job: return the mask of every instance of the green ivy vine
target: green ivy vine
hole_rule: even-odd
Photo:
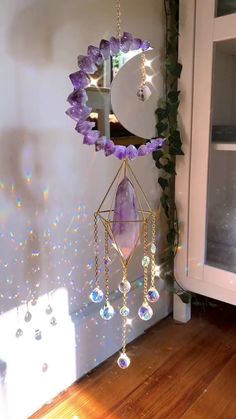
[[[168,230],[166,239],[167,245],[161,260],[162,274],[163,279],[166,281],[168,288],[179,295],[183,302],[187,303],[190,297],[190,293],[183,290],[181,286],[177,283],[174,272],[174,261],[177,251],[179,243],[179,232],[178,217],[175,200],[176,156],[183,155],[181,135],[178,124],[178,112],[180,101],[180,92],[178,89],[178,80],[181,76],[182,66],[178,61],[178,42],[179,34],[178,30],[179,22],[179,0],[164,0],[165,15],[166,21],[165,52],[166,56],[164,71],[165,77],[165,96],[160,101],[156,113],[157,122],[156,127],[158,137],[166,138],[164,150],[154,151],[153,156],[156,166],[159,170],[159,175],[158,182],[161,188],[161,193],[160,202],[165,214],[167,220]]]

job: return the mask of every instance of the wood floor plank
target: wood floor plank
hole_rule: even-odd
[[[233,356],[213,382],[210,385],[203,394],[190,408],[183,417],[183,419],[209,419],[209,411],[212,418],[217,419],[236,419],[236,356]]]
[[[131,366],[126,370],[120,370],[116,365],[117,354],[86,377],[74,384],[63,394],[56,398],[52,405],[43,407],[40,411],[33,415],[31,419],[73,419],[77,417],[81,419],[137,419],[141,418],[154,419],[236,419],[235,411],[235,394],[232,390],[232,386],[236,387],[235,368],[236,346],[236,336],[235,307],[224,305],[223,308],[208,311],[200,315],[196,313],[195,317],[187,325],[179,325],[174,323],[171,317],[164,320],[151,329],[144,335],[128,346],[128,351],[132,359]],[[217,410],[217,400],[219,400],[219,416],[211,416],[210,404],[214,402]],[[213,394],[218,391],[218,395],[214,399]]]
[[[194,319],[191,325],[187,325],[175,324],[170,316],[169,318],[164,321],[159,323],[156,327],[149,330],[147,334],[138,339],[127,347],[132,360],[131,366],[126,370],[121,370],[117,367],[116,362],[117,355],[109,360],[104,364],[79,382],[70,388],[66,396],[66,400],[61,401],[60,396],[54,405],[54,409],[51,412],[47,413],[50,408],[47,406],[38,413],[32,416],[32,419],[67,419],[77,414],[81,419],[85,411],[87,418],[95,419],[99,418],[117,403],[118,400],[122,400],[141,383],[148,378],[153,369],[166,362],[168,358],[172,356],[172,353],[177,351],[189,343],[193,336],[197,334],[201,328],[198,321]],[[107,391],[107,389],[111,389],[115,382],[115,391]],[[67,410],[67,417],[64,413],[64,406]],[[201,324],[204,330],[205,325]],[[98,404],[102,400],[101,406]]]

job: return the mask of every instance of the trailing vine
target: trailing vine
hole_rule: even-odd
[[[180,100],[180,92],[178,89],[178,80],[181,76],[182,66],[178,61],[178,40],[179,34],[178,30],[179,14],[179,0],[164,0],[165,15],[166,21],[165,50],[166,56],[164,72],[165,74],[165,97],[160,100],[159,105],[156,111],[157,122],[156,126],[158,137],[166,138],[164,150],[155,151],[153,154],[156,166],[159,170],[159,175],[158,182],[161,188],[161,194],[160,201],[167,220],[168,230],[166,238],[167,244],[166,248],[163,253],[161,263],[163,275],[162,276],[171,290],[179,295],[183,302],[188,303],[190,294],[181,288],[176,280],[174,272],[174,259],[176,255],[179,243],[179,233],[178,216],[175,201],[176,156],[183,155],[182,142],[178,122],[178,112]]]

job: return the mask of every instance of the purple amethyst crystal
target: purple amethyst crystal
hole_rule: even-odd
[[[86,106],[85,107],[75,106],[70,108],[66,111],[66,114],[76,121],[80,121],[81,122],[86,120],[90,114],[92,110],[93,109]]]
[[[95,126],[95,122],[85,121],[81,122],[78,122],[75,129],[76,129],[76,131],[84,135],[85,135],[89,132],[88,131],[92,130]]]
[[[104,150],[105,156],[109,156],[113,154],[114,154],[116,147],[113,141],[111,140],[107,140],[106,144],[105,142]]]
[[[86,87],[90,84],[90,80],[88,76],[82,71],[81,70],[71,74],[70,75],[69,77],[75,89],[82,89]]]
[[[143,144],[139,147],[138,152],[138,156],[146,156],[148,154],[148,150],[146,145],[144,144]]]
[[[85,105],[88,99],[88,98],[87,94],[85,90],[77,89],[76,89],[68,96],[67,101],[72,105],[77,105],[77,104],[81,105]]]
[[[105,136],[100,137],[96,142],[95,145],[95,151],[99,151],[104,149],[105,147],[105,143],[106,145],[107,140]]]
[[[97,68],[92,59],[91,58],[91,57],[80,55],[78,58],[78,64],[81,70],[89,74],[93,74],[96,72]]]
[[[129,32],[124,32],[122,37],[121,40],[121,48],[120,48],[123,53],[127,53],[130,49],[132,42],[133,42],[133,38],[132,34],[128,33]]]
[[[121,160],[125,158],[126,158],[126,146],[118,145],[117,144],[114,154],[117,158]]]
[[[138,38],[134,38],[130,46],[130,50],[136,50],[140,49],[142,44],[142,40]]]
[[[129,258],[137,244],[139,243],[140,229],[139,217],[137,205],[137,200],[134,188],[130,180],[125,176],[119,185],[116,192],[114,214],[112,227],[112,231],[115,242],[114,245],[120,252],[125,259]]]
[[[86,133],[84,137],[83,144],[92,145],[96,143],[99,138],[100,134],[100,132],[96,130],[91,130]]]
[[[144,51],[148,50],[150,47],[150,41],[145,40],[145,41],[142,42],[141,49]]]
[[[102,39],[100,43],[100,51],[105,61],[106,60],[110,57],[110,42],[106,40]]]
[[[116,37],[111,37],[110,40],[110,52],[112,56],[114,56],[118,54],[120,50],[120,44],[119,39],[115,38]]]
[[[98,66],[102,64],[104,60],[103,61],[103,57],[98,47],[97,47],[90,45],[88,48],[88,55],[93,61]]]
[[[131,144],[127,147],[126,152],[127,156],[129,160],[131,160],[135,159],[138,155],[138,151],[136,147],[133,145]]]

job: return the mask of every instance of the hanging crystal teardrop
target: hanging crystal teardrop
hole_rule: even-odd
[[[139,309],[138,314],[141,319],[145,321],[146,321],[150,320],[153,315],[153,311],[151,307],[150,307],[148,303],[144,302],[140,308]]]
[[[137,96],[139,100],[143,102],[148,100],[150,97],[152,93],[151,92],[150,88],[146,85],[142,86],[140,86],[139,90],[138,88]]]
[[[123,306],[122,308],[121,306],[120,312],[121,316],[126,317],[129,315],[130,311],[128,307],[127,306]]]
[[[100,309],[100,315],[102,319],[107,320],[109,320],[114,317],[115,311],[112,305],[108,302],[106,302],[104,306]]]
[[[102,302],[103,298],[104,298],[104,294],[102,290],[98,287],[97,287],[91,292],[90,296],[90,300],[94,303],[98,303]]]
[[[153,242],[151,245],[151,249],[150,249],[152,254],[154,255],[155,254],[157,249],[155,244]]]
[[[142,259],[142,266],[146,268],[148,267],[150,263],[150,259],[149,256],[144,256]]]
[[[117,361],[118,366],[122,369],[125,369],[129,367],[130,363],[131,362],[129,357],[128,357],[126,353],[122,353],[119,357]]]
[[[159,300],[160,296],[158,290],[154,287],[150,287],[148,291],[147,292],[147,300],[151,303],[157,302]]]
[[[125,290],[127,294],[130,291],[131,287],[131,285],[129,281],[127,279],[126,281],[122,280],[119,285],[119,287],[118,287],[120,292],[123,293],[124,293]]]

